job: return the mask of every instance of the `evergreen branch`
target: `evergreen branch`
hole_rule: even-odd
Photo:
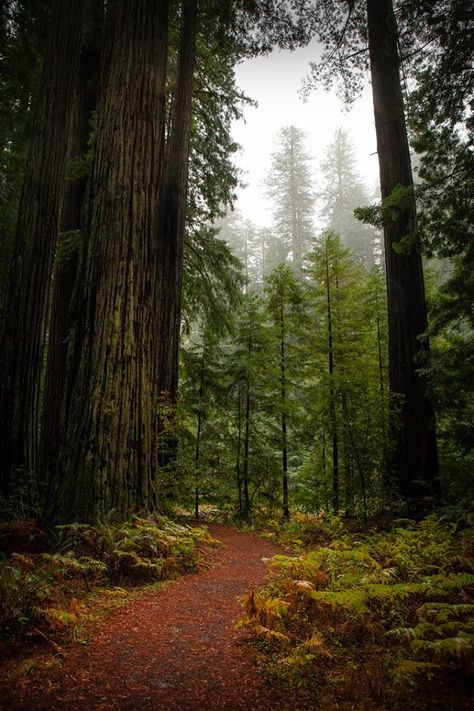
[[[364,53],[368,52],[369,50],[368,46],[365,47],[341,58],[341,62],[343,62],[354,57]]]
[[[354,5],[354,0],[348,0],[349,4],[349,11],[342,31],[339,39],[335,48],[329,57],[328,56],[327,63],[328,63],[332,60],[334,56],[339,50],[343,42],[348,26],[349,22],[351,18]]]

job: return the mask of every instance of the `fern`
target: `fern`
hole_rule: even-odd
[[[45,608],[41,607],[33,607],[33,612],[39,620],[44,620],[47,624],[48,629],[51,631],[61,631],[74,628],[78,623],[79,619],[76,613],[66,610],[50,607]]]
[[[38,634],[43,634],[41,627],[50,632],[59,632],[75,625],[80,611],[74,603],[75,595],[84,594],[100,583],[104,586],[113,585],[124,580],[140,583],[161,580],[196,567],[201,559],[203,547],[216,543],[205,531],[176,524],[163,517],[143,518],[138,516],[126,523],[113,525],[113,515],[95,526],[76,524],[56,527],[52,540],[53,552],[32,556],[13,553],[10,558],[0,558],[0,632],[6,639],[27,630],[33,623]]]
[[[443,639],[427,640],[416,639],[412,641],[412,648],[417,652],[431,657],[439,663],[444,664],[454,663],[455,666],[464,667],[471,669],[474,667],[474,635],[460,632],[457,636]]]
[[[391,671],[391,677],[395,685],[406,687],[407,683],[413,684],[413,682],[420,678],[426,678],[429,682],[438,673],[441,668],[439,664],[430,662],[406,659],[402,659]]]
[[[426,619],[440,624],[455,619],[462,619],[468,616],[474,617],[474,604],[464,603],[430,602],[432,603],[426,603],[417,609],[416,612],[418,619]]]
[[[343,610],[351,614],[363,615],[368,614],[369,610],[367,606],[367,593],[363,590],[358,590],[352,589],[347,591],[316,591],[311,594],[311,598],[317,602],[328,606],[334,610],[339,611]]]
[[[284,668],[296,672],[297,683],[313,674],[324,679],[333,663],[343,664],[346,671],[339,682],[343,685],[354,684],[355,679],[390,675],[389,687],[384,693],[390,708],[392,690],[396,688],[398,695],[426,684],[441,670],[446,680],[454,670],[458,674],[471,674],[474,670],[474,585],[473,564],[464,541],[455,535],[453,526],[439,523],[432,517],[422,522],[400,521],[391,531],[353,536],[344,534],[340,540],[325,540],[325,546],[292,556],[276,556],[269,561],[271,579],[264,590],[252,594],[253,612],[247,618],[290,638],[278,648],[279,661]],[[287,606],[284,616],[264,622],[266,605],[284,597]],[[293,523],[292,534],[297,538],[298,526]]]

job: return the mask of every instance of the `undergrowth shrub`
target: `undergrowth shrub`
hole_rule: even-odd
[[[324,545],[334,540],[335,537],[343,536],[347,531],[340,517],[322,511],[318,514],[310,513],[291,512],[291,520],[282,520],[280,516],[271,515],[267,508],[263,506],[254,506],[249,522],[243,522],[237,518],[235,511],[231,512],[227,509],[215,518],[221,523],[232,523],[244,529],[256,531],[266,538],[273,539],[287,547],[296,549],[312,545]]]
[[[206,547],[218,543],[202,528],[193,528],[177,524],[166,518],[157,516],[152,518],[136,517],[122,525],[98,524],[93,526],[76,524],[56,528],[49,552],[12,552],[0,559],[0,654],[15,642],[29,636],[48,636],[52,633],[75,634],[85,607],[78,601],[99,585],[104,587],[119,586],[166,580],[178,574],[195,570],[203,558]]]
[[[322,536],[317,535],[315,518],[301,521],[301,540],[311,538],[325,542],[323,546],[307,548],[301,555],[276,556],[269,561],[270,578],[265,588],[244,598],[246,615],[241,624],[251,625],[254,636],[271,655],[275,669],[301,684],[306,684],[327,708],[394,708],[399,709],[468,708],[467,686],[474,671],[474,562],[472,556],[472,533],[468,530],[456,534],[454,525],[440,523],[432,517],[420,523],[401,521],[388,532],[349,534],[336,525],[337,536],[328,541],[327,523],[321,522]],[[297,522],[292,528],[292,536],[298,532]]]

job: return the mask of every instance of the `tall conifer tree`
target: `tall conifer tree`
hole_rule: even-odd
[[[43,75],[35,116],[16,231],[13,258],[9,276],[4,310],[0,333],[0,369],[3,375],[0,386],[1,471],[0,490],[7,497],[11,492],[16,471],[36,474],[40,412],[40,389],[49,303],[50,283],[53,267],[63,189],[68,129],[78,66],[84,0],[71,0],[71,3],[57,2],[54,7],[49,43],[44,62]]]
[[[46,514],[48,520],[92,520],[111,510],[121,517],[136,509],[153,509],[158,503],[156,480],[157,457],[156,452],[157,373],[155,363],[157,324],[153,297],[155,286],[157,257],[154,227],[163,126],[168,27],[168,3],[151,0],[113,0],[108,7],[101,64],[93,154],[83,221],[83,240],[75,298],[81,306],[75,313],[81,314],[74,326],[69,352],[69,390],[64,417],[64,436]]]
[[[185,235],[192,112],[193,82],[196,57],[196,37],[198,22],[197,0],[181,0],[181,36],[178,55],[177,87],[172,111],[171,128],[166,149],[163,181],[159,191],[156,230],[159,254],[155,307],[158,315],[158,362],[157,369],[160,393],[172,403],[176,402],[178,383],[178,356],[181,316],[181,293],[183,280]]]
[[[60,417],[68,382],[67,357],[69,338],[74,318],[72,311],[72,300],[78,269],[81,238],[81,215],[86,187],[88,166],[88,147],[91,131],[92,116],[96,106],[97,83],[102,36],[103,8],[100,3],[91,2],[86,5],[85,18],[78,77],[70,120],[68,141],[65,191],[61,216],[59,240],[56,252],[52,288],[47,358],[45,363],[44,394],[41,429],[40,456],[41,488],[46,488],[50,475],[54,471],[61,441],[61,431],[64,425]]]
[[[367,204],[369,200],[367,192],[357,172],[353,143],[348,132],[338,127],[331,142],[327,149],[325,157],[321,166],[322,178],[322,188],[319,195],[321,217],[327,222],[327,228],[339,234],[345,247],[351,249],[356,257],[362,262],[366,269],[370,269],[374,262],[374,229],[358,221],[354,215],[354,209]]]
[[[302,272],[303,256],[310,246],[312,237],[312,210],[313,200],[309,159],[304,146],[304,133],[294,126],[288,126],[281,129],[278,135],[277,144],[277,150],[273,153],[271,167],[267,180],[267,193],[274,205],[274,219],[277,236],[283,245],[286,255],[290,254],[293,267],[296,277],[301,278]]]
[[[397,41],[397,29],[392,0],[367,0],[370,61],[382,198],[388,200],[398,191],[399,197],[394,210],[386,211],[384,217],[385,253],[388,299],[389,347],[389,379],[392,394],[401,398],[401,422],[393,428],[394,443],[388,465],[402,493],[409,499],[417,498],[427,492],[436,480],[438,471],[434,412],[417,370],[417,359],[429,357],[425,295],[420,243],[416,230],[416,211],[399,67],[400,63]]]

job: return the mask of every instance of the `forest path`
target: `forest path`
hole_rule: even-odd
[[[282,551],[273,543],[255,535],[216,525],[209,525],[210,533],[224,544],[217,554],[218,560],[211,568],[183,577],[161,590],[151,590],[97,623],[88,647],[74,645],[67,652],[67,659],[63,666],[27,680],[11,693],[15,695],[3,709],[79,710],[228,711],[281,711],[295,708],[295,698],[283,690],[266,682],[263,670],[259,671],[253,649],[242,641],[246,631],[235,631],[235,623],[243,611],[237,598],[263,583],[267,569],[262,559]]]

